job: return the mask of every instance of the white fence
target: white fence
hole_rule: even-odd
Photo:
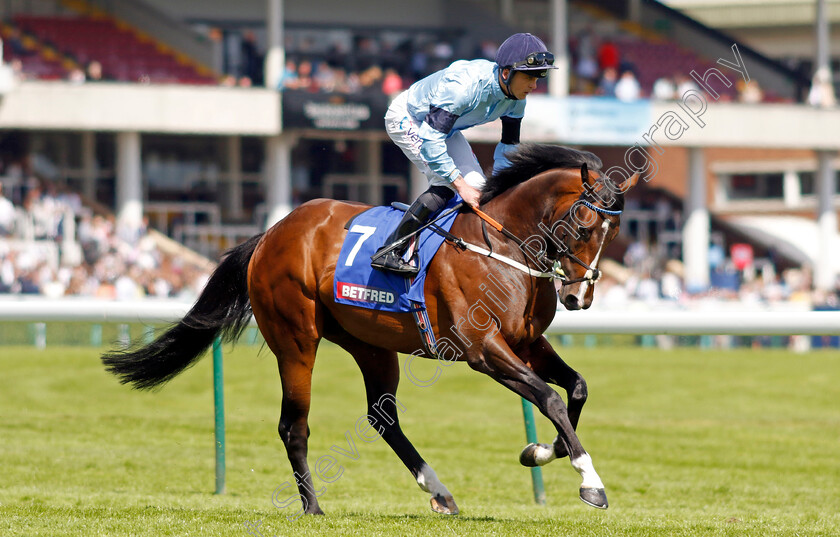
[[[558,334],[631,334],[635,335],[654,334],[683,335],[840,335],[840,311],[694,311],[676,310],[672,311],[602,311],[558,312],[547,332]]]
[[[807,311],[795,310],[773,311],[727,310],[710,309],[695,311],[672,310],[666,311],[559,311],[547,332],[555,334],[628,334],[713,335],[840,335],[840,311]],[[55,321],[113,322],[162,322],[178,320],[190,309],[192,303],[158,300],[147,300],[132,302],[108,301],[85,299],[0,299],[0,321],[46,322]]]
[[[178,320],[191,308],[191,303],[160,300],[149,300],[125,302],[84,299],[14,299],[10,300],[0,300],[0,321],[45,322],[57,321],[102,322],[166,322]]]

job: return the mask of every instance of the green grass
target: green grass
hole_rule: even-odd
[[[268,351],[242,345],[225,356],[227,432],[227,495],[214,496],[213,407],[210,357],[157,393],[132,392],[103,371],[95,348],[61,347],[40,351],[30,347],[0,347],[0,536],[120,535],[248,536],[245,523],[262,520],[261,535],[598,535],[839,535],[840,523],[840,353],[828,351],[797,355],[782,351],[700,351],[686,348],[668,352],[621,347],[560,349],[568,361],[586,377],[591,393],[578,431],[607,488],[611,506],[606,512],[592,509],[576,499],[580,479],[565,459],[544,467],[548,506],[533,504],[529,470],[518,465],[517,456],[525,442],[519,398],[461,364],[446,368],[436,384],[422,389],[404,380],[398,398],[407,408],[401,419],[406,433],[455,496],[462,514],[453,518],[431,513],[427,498],[382,439],[366,444],[355,437],[354,425],[365,409],[361,376],[349,356],[325,344],[316,367],[311,421],[310,462],[330,452],[330,446],[346,446],[345,431],[353,433],[360,458],[341,462],[344,472],[338,481],[327,483],[320,503],[328,516],[290,520],[270,503],[272,491],[293,477],[276,430],[281,395],[275,362]],[[546,419],[538,418],[541,442],[555,437]]]

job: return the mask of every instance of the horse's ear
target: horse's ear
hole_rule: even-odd
[[[623,195],[629,191],[632,188],[636,186],[638,182],[640,177],[640,173],[636,171],[636,173],[620,182],[621,183],[616,183],[609,179],[607,179],[612,185],[608,187],[610,191],[616,194]]]
[[[628,178],[622,183],[621,188],[622,193],[625,193],[632,188],[635,187],[638,182],[640,177],[640,173],[636,171],[632,176]]]
[[[584,185],[588,185],[589,175],[587,164],[584,162],[581,166],[581,176],[582,184]]]

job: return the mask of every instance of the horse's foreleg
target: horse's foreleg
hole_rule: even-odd
[[[479,371],[486,373],[500,383],[535,405],[555,426],[558,432],[558,441],[562,443],[570,457],[572,465],[581,476],[580,499],[586,503],[596,508],[607,508],[608,504],[603,484],[593,466],[591,458],[581,445],[570,419],[568,409],[560,396],[516,355],[499,336],[485,342],[483,355],[469,360],[470,366]]]
[[[544,335],[532,343],[520,356],[533,371],[543,380],[564,388],[567,394],[567,408],[570,423],[575,430],[588,395],[586,382],[580,374],[565,363],[553,349]],[[524,448],[520,456],[520,462],[526,466],[541,466],[557,458],[562,458],[568,455],[565,445],[558,436],[552,444],[530,444]]]
[[[582,409],[587,399],[588,393],[586,382],[580,374],[565,363],[562,359],[554,350],[543,335],[529,346],[527,356],[523,356],[537,375],[547,382],[563,387],[567,394],[569,419],[573,427],[577,426]]]
[[[368,421],[375,431],[379,433],[409,470],[422,490],[429,493],[431,508],[438,513],[447,514],[458,514],[459,510],[451,493],[440,481],[434,471],[422,458],[401,430],[398,414],[406,410],[396,397],[400,371],[397,353],[369,345],[348,336],[337,341],[340,345],[351,353],[362,371],[364,379],[368,406]]]

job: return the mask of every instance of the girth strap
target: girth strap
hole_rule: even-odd
[[[430,323],[426,309],[424,304],[415,301],[411,301],[412,310],[410,310],[417,326],[426,354],[431,358],[438,358],[436,339]]]

